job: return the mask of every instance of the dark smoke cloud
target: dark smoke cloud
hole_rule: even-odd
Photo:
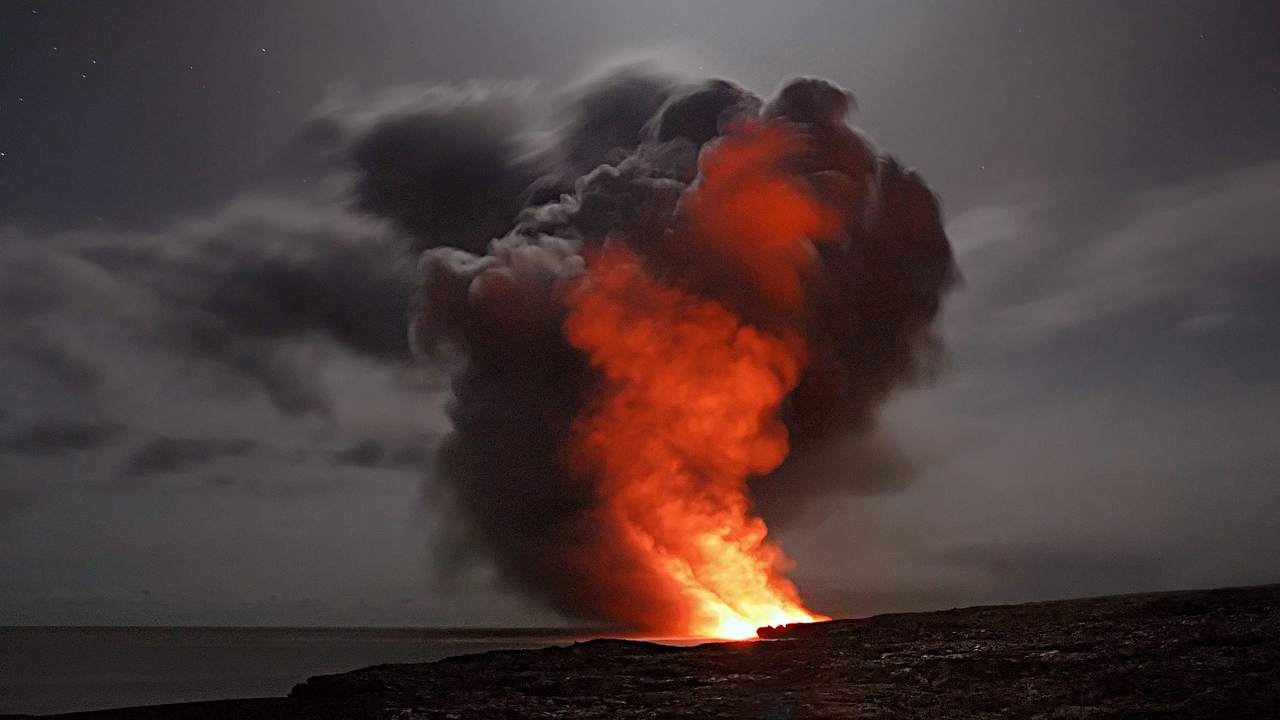
[[[407,442],[390,442],[369,438],[361,440],[343,449],[328,453],[329,462],[335,466],[346,466],[360,468],[422,468],[427,461],[430,449],[434,443],[431,437],[416,437]]]
[[[416,240],[417,249],[447,245],[481,253],[490,239],[505,232],[522,206],[525,191],[544,172],[543,161],[524,134],[526,127],[525,91],[518,87],[472,85],[464,88],[408,89],[387,93],[368,104],[335,98],[310,120],[304,133],[314,145],[346,160],[359,174],[353,191],[358,209],[392,219]]]
[[[627,566],[610,567],[612,539],[592,516],[595,501],[589,484],[565,472],[565,441],[595,380],[583,357],[564,340],[562,293],[606,241],[626,243],[658,272],[699,279],[710,292],[744,308],[753,307],[734,259],[699,256],[670,242],[687,190],[697,182],[699,151],[748,120],[785,124],[805,139],[808,150],[790,159],[792,171],[841,214],[842,235],[818,246],[818,274],[806,286],[806,316],[798,322],[812,353],[807,370],[784,408],[795,453],[779,472],[752,481],[761,514],[770,522],[783,521],[828,492],[887,490],[905,483],[910,468],[874,434],[876,411],[895,387],[924,378],[938,349],[929,328],[956,273],[937,201],[919,176],[876,148],[845,120],[855,106],[852,95],[824,80],[807,78],[790,82],[768,103],[729,81],[686,82],[640,66],[608,74],[571,94],[553,149],[540,157],[545,174],[529,179],[506,140],[519,132],[505,112],[487,122],[473,116],[479,105],[462,112],[488,141],[459,143],[478,153],[477,170],[453,188],[463,199],[438,192],[470,164],[437,143],[450,141],[455,131],[426,130],[426,126],[454,127],[438,110],[376,123],[352,141],[361,207],[394,219],[417,236],[423,280],[411,327],[416,349],[437,357],[449,347],[463,359],[453,377],[452,431],[438,451],[436,501],[450,507],[451,535],[442,556],[445,570],[458,570],[478,554],[495,561],[505,581],[568,613],[608,621],[621,617],[606,606],[620,591],[644,595],[640,577]],[[492,233],[504,213],[487,211],[475,232],[433,224],[426,217],[453,217],[450,205],[505,209],[516,196],[528,202],[510,213],[510,227]],[[583,573],[583,554],[599,558],[598,573]]]
[[[668,100],[646,125],[646,140],[664,143],[682,138],[699,145],[711,140],[726,130],[732,123],[753,117],[759,110],[761,101],[757,96],[729,81],[713,79],[701,82],[688,84],[671,94]]]
[[[565,108],[566,117],[559,144],[565,161],[575,176],[585,174],[603,164],[619,162],[641,142],[642,131],[679,85],[678,79],[651,66],[640,64],[614,70],[572,91]]]
[[[82,392],[94,391],[103,382],[103,373],[93,359],[91,349],[76,341],[58,337],[42,325],[28,325],[16,330],[5,348],[16,357],[41,368],[67,386]]]
[[[330,453],[330,459],[333,465],[347,465],[365,468],[379,467],[387,460],[388,452],[383,443],[373,439],[365,439],[345,449]]]
[[[282,411],[294,415],[328,413],[332,402],[300,350],[321,340],[381,362],[406,363],[411,357],[405,326],[409,302],[418,281],[410,246],[379,222],[321,208],[278,200],[245,198],[204,220],[187,222],[153,234],[109,233],[90,230],[30,238],[17,229],[0,249],[0,318],[10,330],[0,342],[6,356],[20,358],[78,391],[99,387],[105,374],[103,344],[155,347],[178,357],[220,366],[231,376],[262,391]]]
[[[124,469],[124,475],[128,478],[139,478],[152,475],[176,472],[200,466],[218,458],[244,455],[255,447],[255,442],[245,439],[194,438],[187,437],[159,436],[148,441],[130,456]]]
[[[89,450],[99,447],[117,435],[121,428],[113,423],[90,422],[72,419],[46,419],[0,437],[0,453],[41,457],[54,457],[73,452]]]
[[[164,238],[165,246],[152,242],[87,246],[79,254],[107,271],[147,287],[172,308],[189,311],[180,320],[192,330],[184,340],[193,347],[212,346],[226,339],[217,329],[232,326],[236,337],[285,338],[321,333],[363,354],[378,357],[404,357],[409,350],[404,329],[405,303],[413,286],[410,262],[396,242],[369,235],[369,229],[347,224],[324,230],[317,222],[288,216],[286,207],[276,210],[268,204],[242,214],[231,213],[211,224],[190,226],[190,238]]]

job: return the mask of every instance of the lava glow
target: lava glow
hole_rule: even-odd
[[[752,513],[747,478],[775,470],[788,454],[788,438],[778,410],[799,379],[808,355],[802,337],[778,321],[766,328],[750,323],[724,298],[694,289],[699,283],[651,276],[641,257],[615,242],[594,258],[578,287],[569,296],[565,333],[571,343],[585,352],[602,381],[576,423],[571,460],[578,471],[593,476],[603,519],[638,555],[682,616],[650,619],[650,627],[699,637],[754,638],[757,627],[826,619],[806,609],[794,584],[783,575],[790,564],[780,548],[768,539],[766,523]],[[684,222],[675,240],[736,265],[735,274],[757,302],[756,315],[775,318],[801,313],[801,284],[814,239],[829,234],[835,217],[798,179],[786,173],[784,161],[799,147],[799,140],[780,127],[756,127],[727,138],[702,157],[703,181],[686,200]]]

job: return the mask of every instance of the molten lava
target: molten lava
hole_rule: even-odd
[[[640,257],[619,242],[610,243],[592,262],[569,298],[564,331],[570,343],[585,352],[602,381],[575,424],[570,458],[576,472],[590,476],[603,520],[628,545],[683,616],[649,619],[649,626],[699,637],[753,638],[757,627],[826,619],[806,609],[795,586],[784,575],[790,562],[767,534],[766,522],[752,513],[747,478],[775,470],[788,454],[788,434],[779,416],[780,405],[799,380],[808,355],[801,333],[786,329],[803,310],[803,278],[814,255],[812,243],[836,235],[839,215],[821,202],[792,167],[804,147],[802,140],[780,124],[745,127],[703,153],[701,181],[684,200],[681,222],[671,241],[723,262],[724,269],[690,268],[687,277],[655,277]]]

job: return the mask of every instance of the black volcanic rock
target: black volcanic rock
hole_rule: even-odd
[[[541,650],[490,652],[423,664],[377,666],[344,674],[314,677],[295,687],[288,699],[203,703],[74,715],[89,720],[310,718],[467,720],[485,718],[930,718],[1026,718],[1044,720],[1087,718],[1280,718],[1280,586],[1139,595],[893,615],[766,629],[767,641],[708,644],[686,648],[631,641],[600,640]]]

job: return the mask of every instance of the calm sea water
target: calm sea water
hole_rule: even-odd
[[[498,630],[377,629],[363,628],[176,628],[0,627],[0,713],[53,713],[163,703],[285,695],[296,684],[313,675],[346,671],[375,664],[431,661],[449,656],[501,649],[528,648],[564,644],[593,637],[589,632],[552,629]]]

